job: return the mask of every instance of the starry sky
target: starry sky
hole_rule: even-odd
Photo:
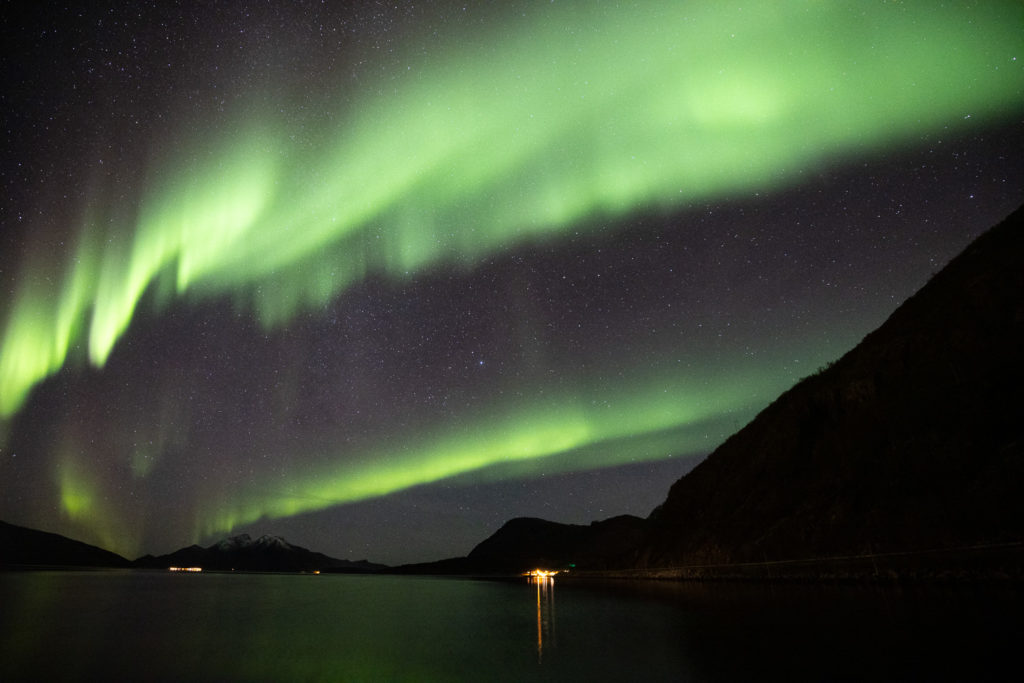
[[[302,2],[4,4],[0,237],[0,519],[78,538],[133,558],[240,533],[270,533],[337,557],[395,564],[462,555],[514,515],[581,524],[619,514],[648,515],[675,481],[785,389],[848,350],[974,238],[1024,202],[1024,5],[1018,2],[509,2]]]

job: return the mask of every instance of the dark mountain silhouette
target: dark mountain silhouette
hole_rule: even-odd
[[[646,520],[616,518],[584,527],[527,519],[513,520],[463,558],[402,568],[410,572],[518,571],[536,563],[554,567],[573,562],[581,569],[619,568],[679,576],[857,576],[1024,575],[1024,399],[1024,207],[979,238],[844,357],[788,390],[672,487],[665,502]],[[708,566],[757,566],[743,572],[708,570]],[[701,568],[697,571],[659,571],[665,568]]]
[[[666,501],[650,516],[650,534],[630,563],[644,567],[708,563],[730,563],[845,555],[915,552],[1024,541],[1024,399],[1024,209],[1020,209],[974,242],[916,294],[897,309],[882,326],[834,364],[791,388],[672,487]]]
[[[513,567],[522,571],[539,567],[562,567],[576,564],[593,568],[607,568],[609,558],[618,557],[636,547],[643,537],[646,524],[642,518],[624,515],[585,525],[561,524],[534,518],[517,518],[509,521],[493,535],[479,544],[470,553],[467,559],[482,567]]]
[[[0,566],[64,566],[87,567],[129,567],[130,561],[116,554],[91,545],[56,534],[14,525],[0,521]]]
[[[171,566],[198,567],[209,570],[270,571],[282,572],[303,571],[352,572],[376,572],[387,567],[364,560],[356,561],[341,560],[291,544],[279,537],[265,535],[255,540],[246,534],[229,538],[206,548],[193,545],[163,556],[146,555],[133,562],[111,552],[55,534],[13,525],[0,521],[0,567],[44,566],[49,567],[87,567],[154,568],[165,569]]]
[[[568,568],[576,566],[592,569],[610,569],[615,567],[609,563],[633,551],[644,537],[647,524],[644,519],[628,515],[624,515],[585,525],[563,524],[536,518],[516,518],[507,522],[491,536],[476,546],[467,557],[449,559],[438,562],[408,565],[395,569],[401,573],[520,573],[536,568]]]
[[[370,572],[381,570],[385,566],[365,561],[355,561],[341,560],[291,544],[279,537],[266,535],[254,540],[246,533],[223,540],[206,548],[195,545],[184,548],[169,554],[156,557],[149,555],[137,559],[133,564],[137,567],[153,568],[182,567],[200,567],[207,570],[269,571],[282,572],[309,571],[337,571]]]

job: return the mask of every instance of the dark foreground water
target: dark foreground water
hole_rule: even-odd
[[[0,572],[0,680],[335,681],[518,681],[969,680],[1018,680],[1024,648],[1024,601],[1018,589],[957,587],[921,589],[844,586],[697,584],[646,582],[498,581],[389,576],[177,574],[153,572]]]

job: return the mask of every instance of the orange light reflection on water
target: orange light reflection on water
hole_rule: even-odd
[[[545,638],[547,639],[549,646],[553,645],[554,637],[554,576],[558,571],[548,572],[541,570],[534,570],[525,574],[530,582],[536,585],[537,652],[538,662],[542,661]]]

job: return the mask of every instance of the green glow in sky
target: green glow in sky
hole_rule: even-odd
[[[581,392],[550,393],[489,406],[482,414],[460,426],[442,425],[433,433],[420,433],[407,440],[396,439],[371,453],[325,459],[325,465],[296,467],[283,478],[275,474],[263,476],[230,492],[204,494],[195,540],[232,531],[235,527],[264,518],[284,517],[374,497],[495,466],[503,466],[502,475],[523,470],[533,460],[544,459],[546,473],[697,454],[727,437],[732,421],[716,424],[713,419],[726,413],[746,421],[761,405],[761,398],[784,388],[776,377],[751,365],[715,375],[714,385],[708,388],[706,375],[643,377],[642,373]]]
[[[163,273],[172,273],[177,295],[232,294],[249,305],[268,327],[286,323],[299,310],[318,307],[370,272],[400,278],[440,265],[471,267],[490,254],[585,228],[589,219],[620,216],[639,208],[670,208],[695,200],[791,182],[807,167],[840,155],[911,143],[925,130],[968,125],[1019,106],[1024,98],[1020,4],[773,2],[730,4],[665,3],[667,7],[633,9],[565,3],[534,10],[518,22],[485,29],[476,43],[430,44],[359,93],[338,93],[333,123],[299,130],[263,105],[181,142],[186,151],[177,160],[154,164],[136,208],[99,202],[82,212],[79,244],[66,254],[58,278],[32,278],[37,265],[29,258],[6,320],[0,353],[0,417],[16,414],[34,384],[63,367],[70,346],[86,339],[90,362],[101,367],[127,327],[144,292]]]
[[[557,2],[482,27],[472,36],[409,36],[406,52],[383,63],[357,88],[327,83],[323,117],[297,117],[288,83],[264,83],[221,117],[150,142],[147,167],[125,171],[139,186],[87,197],[69,238],[56,247],[43,223],[29,230],[14,291],[4,293],[0,356],[0,422],[16,415],[38,383],[61,370],[72,357],[102,369],[150,291],[156,304],[173,297],[229,299],[269,330],[283,329],[298,313],[316,311],[368,276],[398,282],[440,269],[466,273],[496,255],[542,242],[557,244],[587,231],[625,225],[632,211],[671,211],[694,203],[787,187],[820,165],[912,145],[929,132],[969,128],[1020,110],[1024,96],[1024,3],[771,1],[736,3],[654,3],[632,7],[590,2]],[[651,378],[638,373],[617,385],[549,392],[533,401],[493,399],[472,413],[420,433],[397,435],[362,452],[328,453],[313,465],[271,481],[263,473],[231,490],[197,495],[196,537],[225,531],[263,517],[293,515],[497,466],[589,454],[594,464],[705,451],[710,445],[686,431],[728,413],[748,416],[792,379],[784,371],[731,370],[693,383],[693,377]],[[63,513],[113,540],[114,515],[78,455],[56,460],[55,477]],[[155,472],[149,447],[138,447],[129,466],[140,483]],[[630,437],[650,448],[616,449],[608,445]],[[831,357],[819,343],[808,355]]]
[[[87,455],[78,452],[71,442],[65,442],[58,447],[59,454],[53,465],[61,515],[70,521],[74,528],[90,541],[107,548],[116,548],[122,551],[134,551],[138,543],[137,533],[120,513],[119,506],[109,498],[100,477],[97,476]]]

